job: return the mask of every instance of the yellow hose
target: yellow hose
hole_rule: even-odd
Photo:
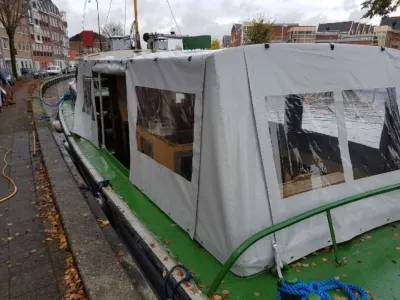
[[[9,152],[8,148],[0,147],[0,150],[5,150],[6,152],[3,158],[5,165],[2,170],[2,174],[4,178],[5,178],[13,185],[14,189],[14,191],[9,195],[5,197],[0,199],[0,203],[2,203],[14,197],[18,190],[17,186],[16,185],[12,179],[8,176],[6,175],[5,171],[8,166],[8,164],[6,158]]]

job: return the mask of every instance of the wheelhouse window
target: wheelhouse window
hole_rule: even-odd
[[[352,165],[354,179],[358,179],[393,171],[400,169],[400,119],[395,88],[375,88],[377,89],[355,90],[346,90],[342,92],[344,101],[344,111],[348,142],[350,158]]]
[[[138,99],[137,126],[137,130],[136,134],[138,151],[145,154],[164,166],[191,182],[192,174],[193,141],[194,133],[194,115],[195,95],[191,94],[143,87],[136,87],[136,92]]]
[[[333,92],[324,92],[320,93],[296,94],[281,96],[266,96],[269,127],[277,177],[282,198],[286,198],[309,191],[345,182],[344,175],[338,140],[338,131]]]

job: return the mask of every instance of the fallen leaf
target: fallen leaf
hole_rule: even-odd
[[[302,264],[302,266],[306,268],[309,267],[309,264]]]
[[[8,268],[11,268],[12,266],[12,264],[10,264],[9,263]]]
[[[327,262],[329,260],[326,258],[322,258],[323,263],[324,262]]]
[[[344,259],[340,262],[344,265],[348,264],[348,261]]]
[[[135,286],[137,282],[134,278],[132,281],[133,286],[134,284]]]
[[[190,290],[193,294],[197,292],[198,290],[196,287],[192,287]]]
[[[162,243],[167,245],[170,244],[171,241],[169,240],[163,240],[163,242]]]
[[[9,241],[13,239],[13,237],[8,237],[7,240]]]
[[[394,232],[392,235],[393,238],[396,238],[400,236],[400,234],[398,232]]]
[[[397,249],[395,250],[399,250],[400,252],[400,246],[395,248]]]
[[[15,236],[19,236],[21,234],[17,232],[16,234],[15,232]]]
[[[184,275],[184,272],[183,271],[179,269],[177,272],[177,275],[181,277],[185,276]]]
[[[258,292],[254,292],[254,295],[255,297],[259,297],[261,294]]]
[[[54,239],[50,238],[46,238],[46,241],[52,241]]]
[[[348,274],[344,274],[342,275],[344,278],[348,278]]]
[[[318,265],[314,262],[312,262],[311,265],[315,267],[316,266]]]
[[[8,226],[12,226],[14,224],[12,223],[7,223]]]
[[[230,291],[228,290],[222,290],[222,294],[227,295],[231,294],[230,293]]]
[[[168,256],[166,256],[162,259],[165,261],[168,261]]]
[[[367,254],[370,255],[372,254],[372,251],[368,251]]]
[[[199,284],[200,289],[201,288],[204,288],[208,286],[208,284],[206,283],[201,283],[203,284]]]
[[[118,256],[122,256],[126,253],[122,250],[121,250],[117,253]]]
[[[212,300],[220,300],[223,298],[219,295],[215,294],[215,296],[214,294],[212,298],[214,299]]]
[[[299,273],[302,271],[300,269],[296,269],[296,272]]]
[[[150,243],[150,247],[153,248],[157,247],[156,246],[155,243]]]
[[[104,220],[98,219],[99,226],[102,228],[103,228],[110,223],[109,222],[108,220]]]
[[[167,272],[165,269],[162,274],[162,277],[165,278],[167,274]]]
[[[13,276],[11,279],[11,281],[15,281],[17,278],[17,276]]]

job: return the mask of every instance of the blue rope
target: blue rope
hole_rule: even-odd
[[[56,109],[52,115],[50,116],[43,114],[41,117],[41,119],[50,119],[56,116],[64,101],[72,99],[72,95],[68,92],[66,92],[62,98],[55,104],[50,104],[40,97],[37,98],[41,101],[41,102],[47,106],[51,107],[55,107]]]
[[[330,300],[332,299],[326,291],[340,289],[347,293],[349,300],[357,300],[357,298],[352,291],[356,291],[360,296],[360,300],[368,300],[367,293],[360,287],[355,285],[342,282],[336,279],[328,279],[318,282],[313,281],[308,284],[301,281],[297,281],[297,283],[293,284],[288,283],[284,280],[281,281],[278,290],[280,293],[277,300],[284,300],[288,296],[297,296],[301,297],[301,300],[307,300],[307,296],[310,294],[315,294],[320,296],[321,300]]]

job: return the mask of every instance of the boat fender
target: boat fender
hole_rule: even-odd
[[[319,282],[313,281],[307,284],[301,281],[296,279],[290,282],[283,279],[279,281],[278,285],[278,289],[279,293],[278,300],[331,300],[331,298],[327,292],[327,291],[340,289],[346,293],[349,300],[368,300],[368,297],[366,291],[360,287],[356,285],[345,283],[337,279],[331,278]],[[352,292],[357,292],[359,295],[359,299],[354,293]]]
[[[52,124],[54,128],[57,133],[61,133],[63,132],[62,127],[60,121],[56,120],[57,121],[53,121]]]

